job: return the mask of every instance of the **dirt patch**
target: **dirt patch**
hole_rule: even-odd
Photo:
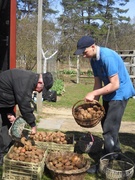
[[[53,119],[64,119],[64,122],[67,122],[65,123],[63,125],[65,124],[65,127],[66,125],[65,129],[71,129],[71,128],[75,130],[76,130],[77,127],[78,131],[88,131],[86,130],[93,132],[102,132],[101,126],[100,123],[95,127],[93,128],[83,128],[78,125],[77,124],[74,119],[72,115],[72,109],[70,108],[61,108],[47,107],[43,107],[43,109],[42,118]],[[120,129],[120,132],[130,133],[135,134],[135,122],[126,122],[122,121]]]
[[[52,115],[50,114],[55,115],[53,114],[59,115],[57,114],[61,115],[59,114],[63,115],[62,114],[66,115],[64,116],[69,115],[67,116],[72,115],[72,109],[70,108],[61,108],[47,107],[43,107],[42,112],[46,114],[48,114]]]

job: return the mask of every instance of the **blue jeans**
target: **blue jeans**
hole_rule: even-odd
[[[106,114],[105,115],[105,116],[101,122],[102,127],[103,131],[104,145],[104,152],[105,154],[113,152],[117,152],[121,151],[120,147],[119,136],[119,131],[123,114],[127,104],[128,100],[121,100],[123,101],[117,100],[113,100],[111,101],[103,101],[103,105],[105,109]]]

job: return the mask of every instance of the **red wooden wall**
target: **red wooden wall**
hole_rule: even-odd
[[[9,68],[11,69],[16,67],[16,0],[10,0],[10,37],[9,52],[9,62],[10,60],[9,64]]]

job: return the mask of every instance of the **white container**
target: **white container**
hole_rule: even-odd
[[[130,74],[130,63],[128,62],[124,62],[124,63],[129,74]]]

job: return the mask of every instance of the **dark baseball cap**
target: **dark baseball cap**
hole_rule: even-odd
[[[78,41],[77,45],[77,49],[74,53],[74,55],[79,55],[83,54],[83,53],[87,47],[89,47],[95,43],[92,37],[88,36],[85,36],[81,37]]]
[[[42,73],[43,80],[44,84],[44,88],[47,90],[49,90],[53,85],[53,77],[51,73],[49,72],[45,73]]]

